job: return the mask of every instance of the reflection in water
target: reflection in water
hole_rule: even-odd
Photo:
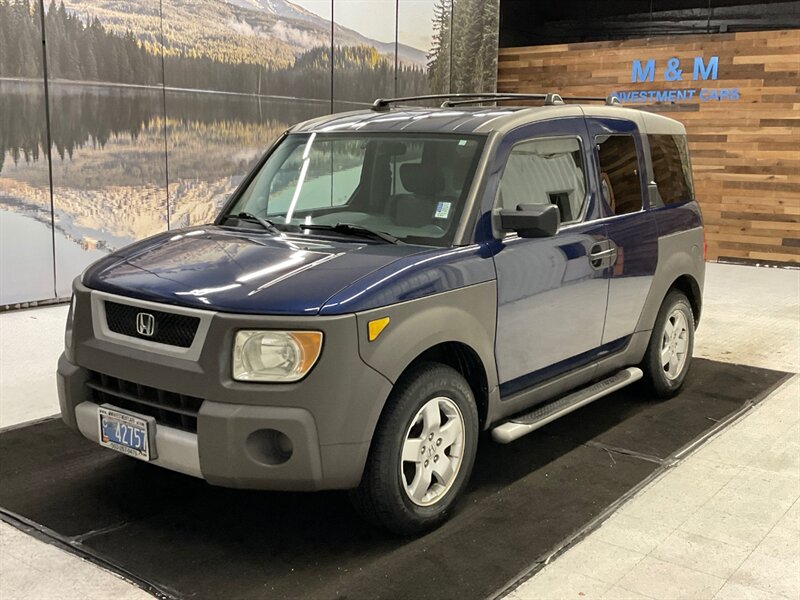
[[[162,92],[160,88],[145,89],[98,85],[51,83],[50,90],[52,118],[51,129],[53,152],[61,158],[71,157],[74,151],[87,146],[102,150],[110,140],[127,137],[133,139],[163,123]],[[251,96],[240,96],[198,92],[167,92],[167,119],[181,129],[203,124],[224,128],[239,125],[241,133],[246,134],[247,126],[284,128],[288,125],[327,112],[329,102],[291,101]],[[35,162],[42,156],[46,141],[43,124],[44,96],[42,83],[0,80],[0,115],[4,115],[0,132],[0,174],[3,170],[4,157],[14,162]]]
[[[167,92],[167,119],[163,116],[164,99],[162,90],[93,85],[51,83],[51,123],[55,220],[57,255],[76,244],[85,251],[76,260],[57,265],[58,295],[67,295],[71,279],[101,252],[107,252],[167,228],[167,163],[169,167],[169,199],[170,225],[174,227],[210,221],[225,198],[271,142],[291,124],[327,112],[330,104],[189,92]],[[0,135],[0,219],[7,219],[10,213],[22,214],[49,224],[49,191],[44,134],[35,135],[43,130],[44,98],[41,84],[0,81],[0,115],[4,115]],[[5,255],[13,249],[5,236],[0,249]],[[165,126],[168,142],[168,163],[165,154]],[[23,293],[28,299],[43,296]]]
[[[168,91],[166,95],[168,122],[170,222],[171,228],[204,223],[210,221],[244,175],[251,169],[267,147],[292,124],[328,112],[329,102],[292,101],[268,99],[260,97],[226,96]]]

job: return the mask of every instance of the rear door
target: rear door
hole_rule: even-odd
[[[592,361],[597,355],[601,345],[608,289],[607,271],[608,259],[600,255],[607,241],[604,223],[598,221],[596,190],[592,151],[583,117],[573,117],[542,122],[522,127],[508,134],[498,151],[496,168],[500,173],[492,210],[515,209],[521,204],[557,204],[564,224],[556,236],[547,238],[524,239],[509,233],[497,243],[494,258],[498,281],[498,302],[496,354],[501,396],[507,397],[552,377]]]
[[[602,338],[602,343],[609,352],[621,347],[635,330],[654,277],[658,260],[658,234],[654,217],[649,211],[647,168],[644,157],[644,142],[639,126],[632,120],[617,118],[587,117],[586,121],[593,148],[601,200],[600,207],[609,240],[608,247],[612,260],[609,276],[608,306]]]

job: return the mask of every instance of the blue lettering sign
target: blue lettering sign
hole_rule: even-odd
[[[738,101],[741,97],[739,88],[684,88],[682,89],[658,90],[619,90],[612,93],[624,104],[643,103],[666,103],[722,101]]]
[[[647,61],[643,69],[641,61],[635,59],[632,63],[632,67],[631,82],[637,82],[654,81],[655,71],[655,60],[652,59]]]
[[[664,77],[665,81],[677,81],[682,80],[682,70],[678,67],[680,66],[680,62],[678,58],[670,58],[667,63],[667,67],[664,73]]]
[[[694,57],[692,77],[693,75],[693,80],[717,80],[718,76],[718,70],[719,56],[711,56],[706,63],[702,56]],[[641,60],[633,60],[631,64],[631,82],[652,82],[655,78],[656,65],[654,59],[650,59],[643,63]],[[664,81],[673,82],[683,80],[679,57],[673,57],[668,60],[663,75]]]
[[[694,59],[693,79],[696,80],[701,79],[706,80],[710,79],[717,80],[718,70],[718,56],[712,56],[709,60],[707,64],[704,64],[703,57],[699,56]]]

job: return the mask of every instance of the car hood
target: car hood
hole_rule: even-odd
[[[429,249],[417,246],[371,243],[355,238],[336,240],[292,234],[277,235],[208,226],[164,233],[131,245],[94,263],[84,274],[83,283],[90,288],[110,293],[163,303],[236,313],[310,315],[317,314],[330,297],[364,276],[399,259]]]

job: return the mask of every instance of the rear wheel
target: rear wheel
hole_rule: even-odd
[[[361,484],[351,494],[354,506],[367,519],[396,533],[407,535],[416,534],[434,528],[443,522],[468,481],[476,453],[478,432],[478,417],[472,390],[461,374],[446,365],[428,363],[419,367],[399,381],[378,424]]]
[[[645,378],[649,383],[658,397],[667,398],[674,396],[680,390],[690,366],[692,356],[695,330],[693,313],[688,300],[682,292],[672,291],[666,297],[659,312],[642,366]]]

